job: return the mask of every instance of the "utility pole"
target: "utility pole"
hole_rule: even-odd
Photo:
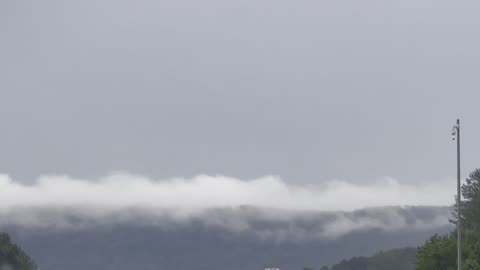
[[[462,269],[462,255],[461,257],[462,252],[461,243],[462,243],[461,234],[461,186],[460,155],[460,121],[458,118],[456,124],[453,128],[452,135],[452,139],[457,141],[457,146],[457,269],[460,270]]]

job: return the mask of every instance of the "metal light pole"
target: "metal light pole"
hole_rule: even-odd
[[[461,178],[460,180],[461,175],[460,168],[460,121],[458,118],[456,124],[453,128],[452,135],[452,139],[457,141],[457,146],[457,269],[460,270],[462,269],[461,242],[462,244],[461,233]]]

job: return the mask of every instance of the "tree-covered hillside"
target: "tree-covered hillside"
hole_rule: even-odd
[[[35,264],[28,255],[23,252],[19,247],[12,242],[8,234],[0,233],[0,269],[25,270],[32,270],[37,269]]]
[[[415,270],[416,252],[416,248],[405,248],[403,249],[397,249],[378,253],[371,257],[355,257],[349,260],[344,260],[339,263],[334,265],[330,268],[325,266],[320,269],[323,270]]]
[[[461,217],[462,223],[462,261],[464,270],[480,270],[480,169],[477,169],[469,175],[462,187],[462,194],[463,200],[461,204],[462,213]],[[456,269],[457,265],[457,235],[456,231],[444,236],[434,235],[424,246],[420,247],[418,251],[417,270],[447,270]],[[453,212],[453,224],[458,220],[458,213]]]

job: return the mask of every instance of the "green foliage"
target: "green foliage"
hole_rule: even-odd
[[[413,248],[405,248],[403,249],[396,249],[385,252],[381,252],[374,256],[370,258],[368,270],[382,270],[386,269],[391,270],[413,270],[415,267],[417,249]]]
[[[417,269],[442,270],[446,270],[455,269],[456,265],[456,240],[452,237],[448,235],[446,236],[440,236],[436,235],[431,237],[424,246],[419,248],[417,254]]]
[[[476,270],[480,269],[480,225],[477,224],[476,226],[469,226],[465,231],[463,235],[462,250],[462,256],[464,260],[463,267],[466,270]]]
[[[371,257],[355,257],[349,260],[344,260],[330,268],[326,267],[322,267],[321,270],[411,270],[415,269],[416,253],[416,248],[406,248],[404,249],[398,249],[392,250],[385,252],[381,252]]]
[[[10,267],[10,269],[19,270],[33,270],[37,268],[33,261],[31,260],[29,256],[24,253],[19,247],[11,242],[9,235],[4,233],[0,233],[0,268],[2,269]]]
[[[467,228],[478,227],[480,224],[480,169],[477,169],[473,172],[472,172],[466,180],[466,184],[462,185],[462,191],[463,201],[461,206],[462,210],[462,221],[464,221],[463,225]]]
[[[462,255],[463,269],[468,270],[480,270],[480,169],[477,169],[470,174],[461,190],[463,199],[461,204],[462,238]],[[449,235],[441,236],[435,235],[423,246],[419,248],[417,256],[417,270],[445,270],[456,269],[457,265],[457,232],[455,231]],[[458,219],[458,212],[454,209],[452,222],[456,223]]]

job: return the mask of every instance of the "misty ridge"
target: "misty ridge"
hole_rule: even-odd
[[[156,226],[164,230],[181,229],[192,225],[220,229],[236,234],[248,234],[264,239],[279,241],[301,241],[309,239],[334,239],[352,233],[378,229],[384,231],[430,230],[449,226],[450,207],[446,207],[450,201],[449,184],[416,186],[402,184],[391,178],[364,185],[335,180],[319,186],[304,186],[290,184],[277,177],[269,176],[246,181],[229,177],[200,175],[189,179],[179,178],[163,180],[157,180],[125,173],[118,173],[95,180],[77,179],[66,176],[45,176],[28,185],[13,180],[6,175],[0,176],[0,194],[4,202],[0,207],[0,226],[14,226],[37,229],[72,230],[87,230],[92,227],[117,225]],[[432,205],[445,205],[445,207],[428,207]]]
[[[107,214],[98,212],[94,216],[90,212],[95,210],[88,210],[80,211],[74,208],[52,209],[28,209],[16,208],[14,213],[2,214],[1,218],[8,221],[0,225],[6,228],[13,226],[29,230],[69,232],[87,231],[93,228],[110,228],[128,226],[134,228],[154,227],[166,232],[188,229],[194,227],[221,230],[233,235],[254,236],[261,240],[278,241],[290,241],[333,240],[354,233],[360,233],[375,230],[394,233],[414,231],[428,231],[452,227],[448,221],[451,211],[450,207],[428,207],[391,207],[369,208],[348,212],[336,212],[294,211],[243,207],[224,209],[209,209],[196,216],[192,216],[187,219],[180,220],[165,212],[157,212],[153,209],[128,209],[113,211]]]
[[[68,215],[69,222],[83,224],[83,226],[42,227],[34,226],[3,226],[2,230],[9,233],[43,269],[68,269],[117,270],[141,268],[146,270],[163,269],[230,269],[234,270],[261,269],[273,265],[286,269],[300,269],[307,265],[312,266],[333,264],[343,259],[355,256],[369,256],[383,250],[401,247],[415,247],[420,245],[433,234],[443,234],[451,231],[452,225],[448,223],[450,209],[446,207],[388,207],[372,208],[347,212],[325,212],[276,210],[245,207],[209,210],[199,217],[180,223],[170,224],[165,217],[148,215],[138,218],[143,215],[136,211],[113,214],[93,222],[77,215]],[[130,216],[120,222],[113,222],[114,218],[123,215]],[[50,215],[43,212],[45,219],[53,219]],[[248,224],[248,227],[238,228],[239,224]],[[62,219],[68,216],[62,211]],[[52,220],[60,221],[58,216]]]

